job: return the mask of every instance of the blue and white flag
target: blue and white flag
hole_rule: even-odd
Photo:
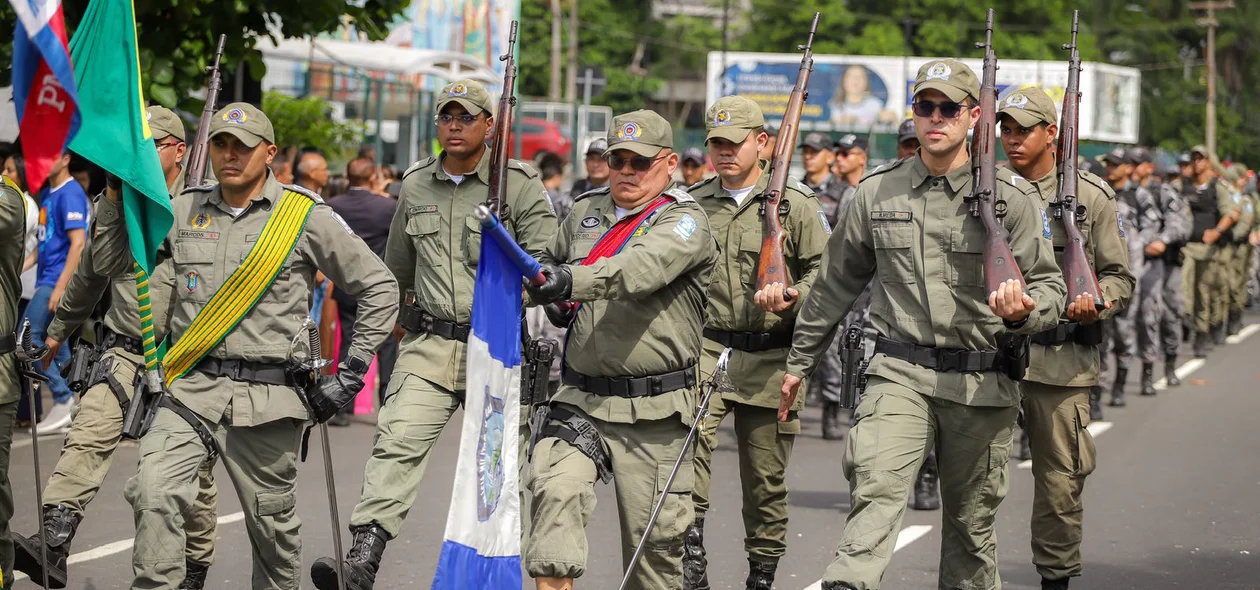
[[[467,393],[458,462],[444,542],[432,586],[433,590],[500,589],[519,590],[522,586],[520,546],[521,529],[518,452],[519,443],[520,379],[522,361],[521,322],[523,274],[512,257],[524,252],[505,252],[496,239],[488,239],[491,232],[483,232],[472,307],[472,329],[467,348]]]

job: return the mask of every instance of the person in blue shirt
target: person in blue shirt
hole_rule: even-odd
[[[69,170],[70,152],[64,152],[54,164],[42,192],[43,196],[39,212],[36,290],[26,310],[26,319],[31,322],[32,335],[35,342],[43,342],[65,289],[76,269],[85,246],[90,204],[82,185],[73,178]],[[37,434],[53,433],[67,428],[72,420],[73,395],[60,371],[70,360],[70,351],[67,346],[59,350],[54,362],[44,372],[53,395],[54,404],[37,426]]]

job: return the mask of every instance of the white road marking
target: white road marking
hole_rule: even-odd
[[[1186,362],[1176,369],[1175,372],[1179,379],[1184,381],[1188,376],[1206,364],[1206,360],[1196,358]],[[1153,384],[1154,388],[1159,391],[1168,389],[1166,378],[1161,378]]]
[[[1112,428],[1113,423],[1105,421],[1091,422],[1086,428],[1095,439]],[[1030,469],[1032,465],[1032,460],[1025,460],[1017,465],[1017,469]]]
[[[1238,334],[1227,337],[1226,342],[1229,344],[1237,344],[1244,341],[1258,331],[1260,331],[1260,324],[1248,324],[1241,329]]]
[[[934,528],[929,525],[912,525],[904,528],[900,531],[893,551],[895,552],[900,550],[921,538],[930,532]],[[822,586],[822,579],[803,589],[806,590],[821,590]]]
[[[130,550],[134,544],[134,538],[109,543],[83,552],[70,555],[67,560],[67,564],[71,565],[99,559]],[[217,518],[217,524],[222,525],[238,522],[244,519],[244,513],[239,511]],[[26,574],[18,572],[15,576],[15,581],[29,578]]]

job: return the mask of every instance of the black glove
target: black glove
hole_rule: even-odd
[[[313,421],[323,423],[329,420],[342,408],[351,402],[363,387],[365,375],[367,371],[367,363],[352,356],[348,361],[341,363],[336,374],[321,377],[316,387],[312,388],[307,395]]]
[[[552,303],[544,306],[544,310],[548,319],[552,325],[558,328],[568,328],[573,319],[576,306],[569,304],[563,305],[556,303]]]
[[[527,285],[526,289],[534,300],[541,304],[547,304],[568,299],[571,295],[572,287],[572,278],[570,269],[566,266],[547,264],[541,268],[546,280],[541,286]]]

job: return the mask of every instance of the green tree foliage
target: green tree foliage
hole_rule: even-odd
[[[323,98],[316,96],[296,98],[274,91],[264,93],[263,108],[273,125],[277,146],[288,147],[317,146],[324,150],[331,162],[339,163],[347,159],[347,155],[359,146],[364,130],[362,125],[349,122],[340,123],[332,120],[330,116],[332,109]]]
[[[265,3],[249,0],[146,0],[134,3],[141,54],[142,79],[147,86],[145,95],[150,101],[195,112],[200,112],[203,102],[189,96],[205,84],[205,69],[212,61],[219,34],[227,34],[223,63],[225,72],[234,70],[237,64],[246,63],[251,76],[259,80],[266,71],[260,53],[254,48],[258,37],[274,35],[278,38],[302,37],[336,30],[346,17],[354,21],[357,29],[379,40],[387,33],[386,26],[409,4],[410,0],[369,0],[353,2],[342,0],[277,0]],[[89,0],[64,0],[63,5],[67,27],[71,36],[87,6]],[[8,84],[12,60],[12,44],[0,44],[1,84]],[[0,10],[0,31],[14,31],[16,16],[12,10]]]

